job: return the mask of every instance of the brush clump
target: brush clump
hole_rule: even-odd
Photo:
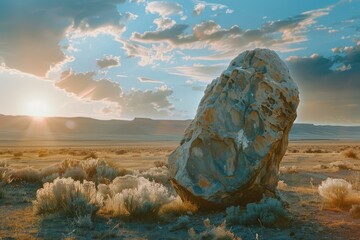
[[[254,225],[259,224],[266,227],[281,227],[286,225],[290,219],[288,211],[284,208],[282,204],[279,200],[272,198],[264,198],[258,203],[251,203],[247,204],[245,209],[241,210],[240,206],[233,206],[226,209],[226,219],[229,224]]]
[[[99,188],[105,199],[104,204],[103,212],[108,213],[114,216],[126,216],[137,217],[156,216],[160,208],[174,199],[174,196],[171,195],[166,187],[160,184],[142,177],[128,175],[126,176],[115,178],[111,184],[107,187],[103,185]]]
[[[320,184],[318,188],[319,193],[323,200],[326,206],[331,207],[339,208],[343,208],[348,206],[352,200],[352,186],[350,183],[343,179],[338,179],[328,178]]]
[[[45,183],[41,189],[37,190],[36,196],[36,200],[33,201],[33,205],[35,210],[37,214],[41,214],[58,212],[62,212],[68,215],[77,216],[83,216],[89,214],[94,214],[102,205],[102,195],[98,194],[94,183],[84,180],[84,182],[76,181],[71,178],[57,178],[51,183]]]
[[[228,230],[226,230],[226,224],[225,220],[221,225],[218,226],[212,225],[209,219],[205,219],[204,222],[205,227],[205,231],[198,233],[192,228],[188,231],[191,240],[201,240],[205,239],[212,240],[220,240],[218,239],[225,240],[241,240],[241,238],[235,236],[235,234]]]

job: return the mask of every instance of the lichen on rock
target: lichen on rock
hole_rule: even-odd
[[[296,116],[296,111],[299,101],[299,94],[297,86],[291,77],[288,68],[275,52],[268,49],[256,49],[243,52],[231,62],[228,68],[208,85],[199,106],[195,117],[186,130],[181,145],[169,156],[169,176],[174,187],[183,200],[191,201],[203,209],[224,208],[231,205],[245,205],[250,202],[259,201],[264,195],[274,197],[278,181],[279,164],[285,153],[288,143],[288,135]]]

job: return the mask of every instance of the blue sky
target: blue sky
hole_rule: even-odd
[[[360,125],[360,0],[325,1],[266,0],[246,1],[242,0],[204,1],[88,0],[43,1],[39,0],[18,1],[4,0],[0,2],[0,114],[60,116],[83,116],[104,119],[132,119],[136,117],[148,117],[158,119],[188,119],[193,118],[205,87],[224,70],[230,61],[244,50],[262,47],[274,49],[287,64],[300,89],[301,101],[297,122],[306,122],[319,124]]]

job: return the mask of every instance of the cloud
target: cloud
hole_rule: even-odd
[[[62,73],[59,81],[55,83],[57,87],[64,90],[69,93],[73,94],[84,100],[105,101],[113,102],[122,103],[123,93],[121,88],[120,88],[119,84],[115,83],[108,79],[94,80],[95,74],[94,72],[80,73],[75,73],[69,70]]]
[[[121,117],[134,117],[145,116],[154,118],[172,115],[174,110],[175,110],[169,99],[173,92],[172,90],[165,85],[163,85],[153,90],[147,90],[143,91],[136,89],[132,89],[128,92],[124,92],[118,83],[113,82],[107,79],[94,80],[95,74],[94,72],[78,73],[69,70],[62,73],[59,81],[55,83],[55,86],[83,100],[90,101],[101,101],[106,102],[110,105],[103,110],[103,114],[108,114],[111,112],[117,112],[121,111]]]
[[[102,69],[104,68],[108,68],[122,65],[120,63],[120,57],[114,56],[106,56],[102,59],[98,59],[96,62],[97,66]]]
[[[138,80],[142,83],[165,83],[163,82],[158,80],[150,79],[152,78],[142,77],[138,77]]]
[[[360,83],[359,79],[360,73],[360,46],[357,45],[349,47],[339,47],[334,50],[335,55],[327,57],[314,54],[309,57],[292,57],[287,59],[287,63],[294,78],[300,87],[301,101],[301,109],[306,109],[299,114],[301,121],[311,122],[315,119],[320,122],[327,123],[335,123],[339,124],[350,123],[360,123],[360,94]],[[353,122],[349,122],[351,118]]]
[[[204,10],[206,6],[204,3],[200,3],[196,4],[193,11],[194,15],[199,16]]]
[[[193,14],[196,16],[198,16],[206,9],[204,8],[208,8],[212,11],[225,10],[226,15],[227,14],[230,14],[234,12],[235,11],[231,9],[227,6],[222,4],[216,3],[211,3],[204,1],[197,1],[197,3],[194,7]]]
[[[134,89],[129,92],[126,96],[126,103],[124,107],[128,113],[126,115],[135,116],[160,117],[165,116],[171,116],[174,110],[174,106],[170,103],[169,98],[173,93],[172,89],[169,88],[165,85],[155,89],[155,91],[148,90],[142,91]]]
[[[192,66],[179,66],[174,68],[175,71],[171,73],[173,74],[187,77],[191,80],[210,83],[209,82],[212,80],[217,77],[220,76],[221,73],[226,67],[227,66],[222,64],[208,65],[209,66],[197,64],[193,64]]]
[[[168,52],[172,51],[172,47],[164,45],[165,44],[159,44],[150,48],[145,47],[141,45],[124,40],[121,40],[124,49],[128,57],[132,58],[135,57],[140,57],[140,61],[138,63],[140,66],[153,65],[155,61],[169,62],[172,58],[174,56]]]
[[[4,0],[0,2],[0,55],[8,68],[12,68],[39,76],[44,77],[52,67],[66,59],[66,57],[62,50],[60,42],[72,32],[78,32],[109,31],[115,31],[120,32],[124,30],[124,26],[121,22],[122,17],[117,10],[117,4],[124,2],[126,0],[110,0],[103,2],[95,0],[84,0],[74,1],[70,0],[60,1],[42,1],[34,0],[20,1]]]
[[[135,31],[132,35],[132,39],[136,40],[140,42],[153,42],[165,40],[171,41],[182,34],[188,26],[189,25],[181,24],[176,24],[172,26],[172,27],[164,29],[160,29],[156,31],[150,32],[152,31],[145,32],[144,34],[140,34],[136,32]]]
[[[164,18],[171,15],[177,14],[183,16],[183,8],[180,4],[172,2],[156,1],[152,1],[154,2],[148,2],[146,6],[146,12],[153,14],[159,14],[160,16]]]
[[[154,22],[157,26],[157,29],[160,30],[162,30],[170,28],[176,24],[177,23],[173,20],[169,18],[156,18],[155,20],[154,18],[153,24]]]
[[[231,14],[235,11],[231,9],[227,9],[226,12],[226,14]]]
[[[296,51],[300,48],[292,48],[292,44],[303,42],[307,40],[306,33],[312,25],[316,23],[316,19],[327,14],[331,11],[332,7],[327,7],[310,11],[288,18],[281,20],[268,22],[258,29],[243,30],[239,26],[234,25],[229,28],[223,28],[213,20],[205,21],[194,26],[191,35],[185,32],[189,26],[184,24],[177,24],[165,29],[157,29],[154,31],[147,31],[143,33],[132,32],[131,40],[141,44],[152,44],[161,43],[168,44],[171,49],[203,49],[205,48],[214,52],[213,56],[197,56],[205,60],[217,60],[230,59],[234,57],[240,52],[249,48],[262,47],[269,47],[281,52]],[[218,9],[222,6],[213,6],[213,9]]]

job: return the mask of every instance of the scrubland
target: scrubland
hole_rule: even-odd
[[[201,212],[191,202],[183,202],[173,189],[167,177],[167,157],[177,146],[177,142],[122,143],[110,145],[95,144],[91,145],[51,146],[44,147],[34,146],[0,146],[0,238],[19,239],[360,239],[360,143],[339,141],[290,142],[286,155],[280,166],[280,177],[278,185],[279,199],[265,198],[260,203],[252,203],[245,206],[232,206],[223,211]]]

